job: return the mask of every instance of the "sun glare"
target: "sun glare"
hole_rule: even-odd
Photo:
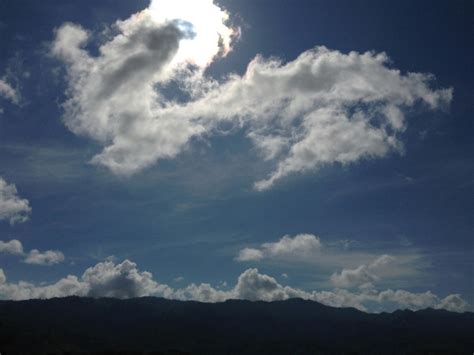
[[[149,10],[154,20],[160,23],[177,20],[184,24],[188,23],[193,34],[190,38],[182,40],[179,51],[174,59],[174,63],[190,62],[201,67],[204,67],[210,64],[215,56],[220,53],[225,54],[230,50],[231,41],[234,33],[233,29],[225,24],[229,17],[227,12],[214,4],[212,0],[152,0]]]

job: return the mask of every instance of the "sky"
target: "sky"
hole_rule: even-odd
[[[432,307],[461,312],[471,310],[474,303],[474,154],[472,111],[472,1],[288,1],[182,0],[20,1],[0,0],[0,295],[0,299],[51,298],[71,295],[122,298],[148,296],[215,302],[233,298],[269,301],[300,297],[339,307],[352,307],[371,312]]]

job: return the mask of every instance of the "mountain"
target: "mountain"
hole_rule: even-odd
[[[45,300],[0,301],[0,351],[1,355],[38,353],[59,354],[113,354],[119,352],[123,354],[331,354],[472,354],[474,350],[474,313],[454,313],[442,310],[396,311],[392,313],[370,314],[351,308],[333,308],[311,301],[296,299],[274,302],[257,302],[234,300],[213,304],[148,297],[123,300],[107,298],[96,299],[92,298],[68,297]]]

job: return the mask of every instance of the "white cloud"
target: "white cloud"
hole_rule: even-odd
[[[0,285],[1,285],[6,282],[6,277],[4,273],[3,269],[0,268]]]
[[[368,267],[372,270],[376,272],[383,270],[388,266],[391,266],[396,260],[394,257],[386,254],[384,254],[372,262]]]
[[[173,281],[177,283],[183,282],[185,279],[183,276],[179,276],[173,279]]]
[[[262,249],[268,254],[276,257],[280,256],[285,257],[285,256],[296,257],[304,257],[312,254],[320,250],[321,246],[319,237],[309,234],[299,234],[293,237],[287,236],[283,236],[278,242],[274,243],[266,243],[262,244]]]
[[[251,248],[245,248],[241,250],[240,250],[238,255],[235,259],[238,261],[259,261],[263,259],[264,257],[263,252],[257,249]]]
[[[309,266],[320,274],[332,274],[329,280],[333,286],[338,288],[369,287],[371,283],[387,284],[394,281],[399,285],[409,286],[419,282],[426,275],[426,271],[430,264],[428,259],[418,250],[405,248],[401,249],[397,247],[391,250],[392,255],[381,255],[373,250],[369,250],[360,245],[356,249],[348,247],[347,241],[337,241],[330,243],[323,243],[318,236],[311,234],[299,234],[294,237],[287,235],[274,242],[268,242],[252,248],[247,247],[240,250],[233,260],[240,262],[248,262],[275,263],[279,266],[304,266],[307,271]],[[335,269],[340,271],[334,273]]]
[[[28,216],[31,212],[31,208],[29,205],[29,201],[18,196],[18,192],[14,184],[8,184],[4,179],[0,177],[0,221],[5,220],[9,221],[11,225],[12,224],[24,222],[28,220]]]
[[[97,264],[93,267],[87,269],[81,277],[81,281],[86,285],[87,295],[93,297],[112,297],[123,298],[138,297],[153,294],[159,291],[158,284],[152,278],[152,274],[148,272],[141,272],[137,269],[137,265],[129,260],[126,260],[117,265],[110,261]]]
[[[469,309],[467,302],[458,294],[453,294],[441,299],[430,291],[422,293],[414,293],[403,290],[392,290],[378,291],[371,287],[362,289],[357,293],[342,289],[337,289],[330,291],[307,291],[279,284],[276,279],[268,275],[262,274],[256,269],[248,269],[239,276],[236,285],[232,288],[225,290],[206,283],[200,284],[191,284],[181,289],[174,289],[165,284],[161,284],[154,280],[151,273],[138,270],[137,265],[127,259],[119,264],[109,261],[102,262],[86,270],[80,278],[70,275],[50,285],[36,285],[26,282],[8,283],[2,269],[0,269],[0,296],[9,299],[20,299],[62,297],[73,295],[96,297],[110,297],[125,298],[147,296],[158,296],[171,299],[194,300],[205,302],[220,302],[229,299],[239,299],[273,301],[299,297],[305,299],[317,301],[327,305],[338,307],[354,307],[366,311],[366,303],[377,303],[381,306],[387,302],[395,303],[399,307],[414,309],[430,307],[461,312]]]
[[[20,300],[40,298],[48,298],[72,296],[73,295],[82,296],[86,295],[85,285],[75,276],[70,275],[51,285],[36,285],[30,282],[20,281],[17,283],[13,283],[5,282],[0,285],[0,293],[5,299]]]
[[[234,298],[232,292],[228,291],[221,290],[207,283],[195,284],[193,283],[183,288],[174,290],[172,289],[167,289],[168,293],[167,293],[166,297],[171,299],[186,300],[193,300],[201,302],[222,302],[228,299]]]
[[[66,126],[75,133],[93,138],[104,146],[104,150],[93,158],[92,162],[106,167],[115,173],[129,175],[156,163],[160,159],[174,158],[189,145],[194,137],[208,137],[221,133],[222,123],[244,130],[266,160],[273,161],[276,169],[254,186],[259,190],[268,189],[278,180],[293,173],[314,170],[323,165],[333,163],[348,164],[364,159],[385,157],[392,152],[403,152],[402,135],[406,127],[405,109],[420,103],[431,109],[437,109],[451,102],[452,89],[432,89],[433,75],[414,73],[403,74],[391,66],[389,58],[383,53],[345,53],[320,47],[304,52],[294,60],[286,63],[275,59],[265,59],[259,56],[250,62],[244,75],[231,74],[221,83],[205,76],[205,69],[217,55],[222,55],[230,51],[232,38],[237,32],[226,25],[229,15],[210,0],[201,0],[183,6],[181,1],[154,0],[148,8],[115,25],[117,35],[100,46],[99,56],[92,56],[83,48],[90,34],[78,25],[66,24],[57,29],[51,52],[66,63],[69,83],[68,98],[64,105]],[[170,99],[163,88],[172,82],[177,83],[179,100]]]
[[[119,264],[109,261],[99,263],[94,266],[87,269],[79,279],[77,276],[70,275],[50,285],[42,285],[38,286],[31,283],[21,281],[17,283],[3,283],[0,287],[0,295],[6,298],[18,300],[23,299],[40,298],[64,297],[73,295],[95,297],[106,297],[127,298],[158,294],[166,295],[166,290],[167,286],[159,285],[152,279],[152,274],[148,272],[141,272],[137,269],[136,264],[128,260],[126,260]]]
[[[276,242],[263,243],[259,249],[251,248],[245,248],[241,250],[236,258],[237,261],[259,261],[266,258],[277,258],[297,261],[306,260],[309,258],[314,258],[321,248],[321,243],[319,237],[311,234],[299,234],[293,237],[286,235]]]
[[[25,253],[22,243],[18,240],[13,239],[7,242],[0,241],[0,253],[7,253],[23,257],[23,262],[28,264],[41,265],[46,265],[48,266],[60,263],[64,261],[65,257],[63,253],[59,251],[55,250],[49,250],[42,252],[36,249],[32,249],[27,253]]]
[[[1,241],[0,242],[0,253],[6,253],[16,255],[23,255],[23,247],[21,242],[17,240],[11,240],[7,242]]]
[[[267,301],[282,300],[288,298],[287,293],[283,287],[272,277],[259,273],[257,269],[248,269],[239,276],[238,281],[233,291],[236,298],[251,300],[263,300]]]
[[[57,264],[63,262],[65,258],[63,253],[59,251],[53,250],[49,250],[42,252],[36,249],[32,249],[25,257],[24,262],[28,264],[43,265],[52,265]]]
[[[155,90],[155,85],[165,85],[178,74],[188,64],[203,70],[215,55],[224,55],[229,51],[233,30],[225,25],[228,15],[208,0],[202,0],[184,3],[174,0],[156,0],[146,9],[115,25],[118,34],[100,47],[100,56],[92,57],[82,47],[89,38],[89,33],[79,26],[66,23],[58,29],[52,47],[52,53],[67,63],[69,78],[69,89],[70,99],[64,104],[66,125],[75,133],[92,137],[105,145],[104,151],[92,159],[94,163],[102,165],[119,174],[131,174],[153,164],[159,159],[175,157],[193,137],[206,131],[200,123],[189,117],[179,117],[167,108],[171,103]]]
[[[0,97],[2,97],[12,102],[13,103],[18,104],[20,99],[20,96],[18,92],[7,82],[5,78],[1,79],[0,80]]]
[[[437,306],[439,302],[439,298],[434,294],[430,290],[423,293],[413,293],[403,290],[397,290],[395,291],[390,289],[380,292],[377,296],[377,301],[385,301],[397,303],[409,308],[418,309]]]
[[[332,284],[336,287],[342,288],[346,288],[351,287],[355,285],[357,286],[373,282],[377,280],[377,278],[369,269],[366,265],[362,265],[354,269],[343,269],[340,274],[335,273],[331,276],[331,280]]]
[[[468,311],[470,307],[468,303],[463,299],[462,298],[460,294],[453,294],[449,295],[440,301],[441,302],[435,307],[439,309],[444,309],[450,311],[458,312],[459,311]]]
[[[393,265],[396,261],[394,257],[387,255],[383,255],[367,265],[361,265],[354,269],[344,269],[339,273],[332,274],[331,281],[334,286],[340,288],[348,288],[356,286],[360,286],[377,281],[387,267],[390,266],[397,267]]]

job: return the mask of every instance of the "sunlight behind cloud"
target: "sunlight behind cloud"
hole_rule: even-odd
[[[84,44],[93,37],[79,24],[65,23],[55,31],[56,37],[51,46],[51,54],[66,63],[68,84],[67,99],[63,104],[65,123],[74,134],[92,137],[104,146],[103,151],[92,158],[91,162],[107,168],[117,175],[130,176],[164,159],[174,159],[198,138],[206,139],[221,134],[221,125],[229,125],[238,130],[244,131],[262,157],[274,166],[269,174],[259,179],[254,186],[257,190],[269,189],[277,181],[291,174],[317,170],[322,166],[335,163],[345,165],[368,159],[388,157],[392,153],[403,152],[402,136],[408,124],[406,116],[412,106],[422,104],[426,109],[436,110],[448,106],[452,99],[452,88],[435,88],[433,75],[418,73],[402,74],[400,70],[391,68],[389,57],[384,52],[346,53],[320,46],[305,51],[291,61],[256,56],[248,65],[243,75],[229,73],[221,82],[206,74],[206,68],[215,58],[229,52],[233,37],[239,33],[226,25],[229,15],[210,0],[187,1],[183,0],[153,0],[148,8],[116,23],[114,35],[99,46],[99,56],[92,55]],[[184,102],[167,97],[165,87],[170,84],[177,86]]]
[[[182,40],[179,50],[173,61],[176,64],[187,62],[203,67],[209,65],[217,54],[224,55],[230,51],[231,41],[236,31],[226,25],[229,18],[228,13],[213,3],[213,0],[196,0],[192,1],[184,0],[152,0],[148,10],[155,21],[164,24],[171,21],[176,21],[181,29],[193,33],[190,37]]]

